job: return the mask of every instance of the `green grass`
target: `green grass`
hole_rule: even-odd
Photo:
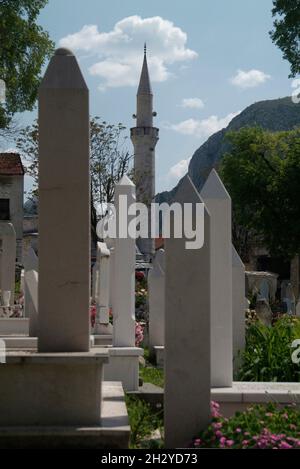
[[[164,387],[164,377],[163,370],[150,366],[144,366],[146,367],[141,366],[140,369],[140,376],[144,382],[153,384],[160,387]]]

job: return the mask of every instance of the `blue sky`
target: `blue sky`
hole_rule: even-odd
[[[143,42],[147,41],[150,74],[152,78],[155,108],[158,114],[154,124],[160,128],[160,139],[157,145],[156,158],[156,191],[172,188],[185,172],[190,157],[211,133],[227,125],[232,116],[254,102],[291,95],[291,82],[288,78],[289,66],[282,58],[281,52],[271,41],[268,33],[272,26],[272,0],[150,0],[49,0],[48,6],[42,11],[39,21],[58,45],[66,45],[72,48],[76,54],[90,90],[90,100],[91,114],[100,116],[110,123],[122,122],[128,129],[135,124],[131,116],[135,111],[136,89],[143,56]],[[25,114],[22,121],[28,123],[35,118],[36,112]]]

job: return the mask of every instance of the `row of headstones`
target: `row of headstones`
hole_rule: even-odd
[[[245,338],[245,268],[231,241],[231,199],[216,171],[212,170],[201,192],[201,196],[210,214],[211,230],[211,266],[210,264],[212,285],[211,296],[211,358],[212,386],[232,386],[232,363],[238,363],[238,352],[244,348]],[[170,327],[167,321],[165,326],[165,282],[166,278],[165,267],[165,251],[161,248],[156,254],[153,264],[153,268],[150,272],[148,281],[149,289],[149,342],[150,348],[165,345],[165,327]],[[189,275],[189,271],[184,271],[179,261],[175,268],[180,279],[184,275]],[[182,314],[181,322],[186,321],[186,313]],[[199,280],[195,279],[199,284],[199,295],[201,286]],[[209,270],[203,274],[208,278]],[[188,303],[186,309],[191,308]]]
[[[94,334],[108,334],[112,332],[110,325],[110,311],[113,311],[114,320],[113,337],[113,345],[120,347],[135,347],[135,320],[134,313],[135,291],[135,240],[130,238],[116,238],[114,239],[106,239],[106,242],[97,242],[97,259],[93,267],[92,284],[92,298],[96,307],[96,314],[94,330]],[[33,249],[29,248],[24,259],[24,278],[25,316],[30,318],[30,336],[38,336],[38,259]],[[128,205],[135,201],[135,186],[125,175],[116,186],[115,190],[116,208],[116,214],[118,218],[119,208],[119,196],[127,195],[127,201]]]
[[[242,348],[244,339],[245,281],[244,267],[231,242],[231,199],[217,174],[213,169],[200,195],[187,175],[176,195],[176,202],[193,204],[205,202],[204,223],[204,246],[200,249],[186,249],[186,239],[173,237],[165,240],[165,252],[159,250],[149,279],[150,309],[150,330],[153,330],[152,312],[157,320],[154,328],[159,340],[165,344],[165,438],[167,447],[185,446],[197,432],[206,427],[210,418],[210,386],[232,386],[232,374],[233,335],[235,351]],[[98,315],[95,321],[100,325],[108,320],[108,307],[112,307],[114,319],[113,344],[121,346],[134,346],[134,279],[135,241],[130,238],[108,240],[108,244],[98,243],[98,256],[94,274],[95,282],[94,289]],[[134,202],[134,185],[125,177],[115,189],[116,215],[118,219],[118,197],[126,193],[128,205]],[[109,276],[114,284],[109,286]]]

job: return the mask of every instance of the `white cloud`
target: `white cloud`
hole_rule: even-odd
[[[171,129],[179,133],[186,135],[190,135],[201,138],[207,138],[214,133],[226,127],[233,118],[238,115],[240,111],[235,113],[231,113],[226,116],[222,118],[218,118],[217,116],[213,115],[203,120],[199,120],[191,118],[187,120],[181,122],[177,124],[166,124],[165,128]]]
[[[181,106],[181,107],[185,108],[198,109],[204,108],[204,102],[199,98],[184,98],[186,99],[182,99]]]
[[[243,89],[252,88],[264,83],[269,79],[272,77],[262,71],[253,69],[248,71],[238,70],[235,76],[230,79],[231,83],[234,85]]]
[[[186,33],[169,21],[158,16],[145,18],[135,15],[123,19],[116,23],[113,29],[108,32],[99,31],[97,25],[86,25],[79,31],[62,38],[59,42],[60,46],[69,48],[76,52],[81,51],[95,57],[95,63],[88,69],[92,75],[99,76],[102,80],[100,85],[102,89],[106,87],[133,86],[137,85],[140,73],[144,41],[148,45],[148,61],[152,82],[158,82],[165,81],[171,74],[169,66],[175,63],[188,61],[197,57],[197,53],[186,47],[187,39]]]
[[[184,159],[180,161],[170,168],[169,173],[168,171],[168,176],[172,178],[173,179],[179,179],[185,175],[188,170],[188,166],[191,159],[192,158],[187,158],[189,159]]]

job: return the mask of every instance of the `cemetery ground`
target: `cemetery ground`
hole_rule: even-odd
[[[244,412],[238,412],[228,419],[221,415],[218,402],[211,401],[211,408],[212,422],[206,430],[197,434],[189,446],[196,448],[251,449],[300,449],[300,412],[295,403],[284,407],[277,405],[276,401],[263,405],[253,405]],[[258,319],[253,320],[249,323],[246,334],[246,348],[243,354],[243,363],[237,373],[237,379],[247,381],[290,381],[300,382],[300,366],[291,362],[289,345],[291,339],[297,335],[300,328],[300,319],[292,319],[284,315],[270,328],[259,323]],[[149,349],[144,348],[144,358],[140,364],[140,385],[149,383],[160,391],[152,401],[140,395],[136,396],[127,395],[126,401],[131,429],[130,448],[157,449],[164,447],[163,432],[163,399],[164,373],[162,368],[158,368],[150,356]]]
[[[190,443],[190,448],[255,449],[300,449],[300,412],[296,401],[288,406],[280,406],[275,400],[264,405],[253,405],[244,412],[237,412],[229,418],[222,416],[218,402],[211,401],[211,423],[205,431],[199,432]],[[239,366],[235,368],[234,380],[238,381],[253,382],[300,382],[300,365],[291,361],[291,343],[300,336],[300,318],[278,312],[278,304],[272,304],[273,310],[272,325],[266,325],[261,322],[254,309],[255,299],[252,299],[249,309],[245,311],[246,333],[246,340],[245,350],[238,354]],[[157,449],[164,447],[163,419],[163,403],[164,371],[162,367],[157,366],[154,354],[142,343],[147,343],[147,320],[142,325],[142,341],[139,345],[144,348],[144,356],[140,360],[139,371],[140,389],[145,388],[145,393],[127,393],[126,401],[131,429],[130,448]],[[147,284],[142,273],[137,272],[136,309],[140,315],[143,308],[147,309]]]

